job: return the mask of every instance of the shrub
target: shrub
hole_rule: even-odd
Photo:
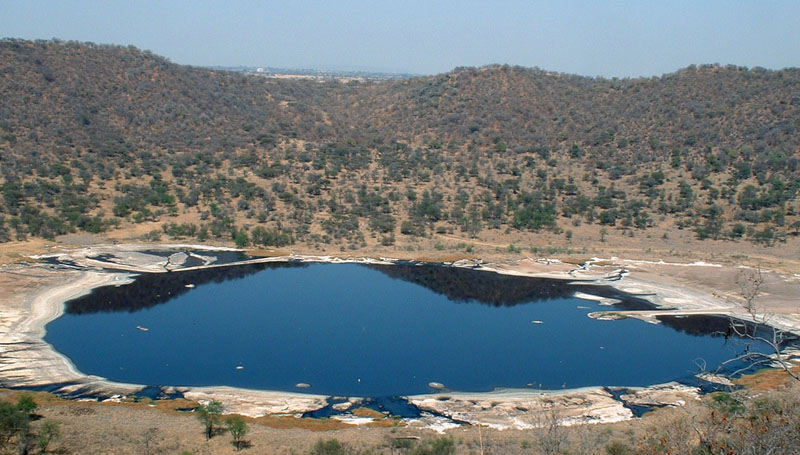
[[[347,452],[345,446],[340,443],[337,439],[330,439],[326,441],[321,440],[317,441],[313,447],[310,452],[311,455],[345,455]]]
[[[440,438],[432,439],[423,441],[412,453],[414,455],[455,455],[455,444],[453,438],[449,437],[442,437]]]

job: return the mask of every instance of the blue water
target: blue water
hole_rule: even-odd
[[[427,266],[368,267],[351,264],[314,264],[306,266],[263,267],[228,271],[205,271],[203,276],[180,272],[142,278],[131,285],[99,289],[91,296],[68,304],[66,314],[47,325],[46,341],[72,360],[80,371],[116,381],[152,385],[218,385],[351,396],[393,396],[431,392],[428,383],[434,381],[458,391],[487,391],[497,387],[569,388],[593,385],[642,386],[683,378],[698,372],[696,360],[701,358],[711,368],[743,349],[739,342],[721,337],[691,335],[668,327],[634,320],[599,321],[586,317],[589,312],[610,309],[590,301],[569,297],[576,289],[555,281],[505,277],[491,273]],[[482,290],[494,291],[490,299],[468,297]],[[228,273],[227,278],[201,282],[214,273]],[[296,383],[311,383],[311,389],[296,390]],[[184,287],[194,280],[195,289]]]

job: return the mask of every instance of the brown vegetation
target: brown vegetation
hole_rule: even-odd
[[[413,246],[416,239],[453,235],[466,239],[490,233],[554,232],[570,242],[575,232],[601,230],[602,240],[640,235],[661,237],[672,229],[689,231],[698,239],[750,240],[767,245],[780,242],[800,232],[797,196],[800,185],[800,111],[800,71],[708,66],[692,67],[658,78],[624,80],[580,77],[515,67],[460,68],[447,74],[396,81],[349,83],[270,79],[178,65],[136,48],[75,43],[7,40],[0,42],[0,151],[3,159],[0,240],[55,236],[79,230],[94,232],[148,225],[143,237],[227,241],[242,245],[282,247],[294,242],[344,250],[399,243]]]

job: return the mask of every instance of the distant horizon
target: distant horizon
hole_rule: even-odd
[[[17,37],[3,36],[0,40],[21,40],[33,42],[39,41],[68,43],[73,42],[86,45],[127,47],[132,46],[144,52],[149,52],[159,57],[165,58],[174,64],[201,68],[230,70],[235,69],[253,69],[262,68],[266,70],[279,70],[294,72],[314,71],[336,73],[362,73],[384,75],[399,75],[413,77],[435,76],[441,74],[449,74],[460,68],[472,68],[476,69],[507,66],[541,71],[546,73],[559,74],[589,78],[610,79],[645,79],[673,74],[692,67],[730,67],[745,68],[749,70],[760,68],[769,71],[796,70],[800,68],[799,66],[789,66],[778,68],[771,68],[760,66],[749,66],[730,63],[713,62],[691,63],[660,74],[620,77],[616,76],[586,75],[553,70],[537,66],[530,66],[512,63],[489,63],[481,65],[457,65],[446,71],[435,73],[418,73],[407,71],[376,67],[349,67],[342,65],[324,66],[301,65],[293,67],[285,67],[266,64],[220,64],[198,65],[178,62],[166,55],[160,54],[152,50],[140,47],[134,44],[97,42],[67,39],[59,37],[29,39]]]
[[[376,67],[370,67],[366,66],[362,67],[357,66],[353,67],[341,66],[340,67],[323,65],[321,66],[305,65],[301,65],[290,67],[285,67],[266,64],[238,64],[236,65],[204,65],[200,67],[213,68],[241,68],[252,69],[259,68],[275,70],[298,71],[311,71],[330,72],[353,73],[397,74],[416,76],[424,76],[432,74],[424,74],[396,69]]]
[[[491,63],[478,66],[462,65],[456,66],[446,71],[438,73],[416,73],[408,71],[391,71],[387,69],[373,68],[333,68],[306,66],[283,67],[268,65],[252,65],[248,64],[234,65],[187,65],[207,68],[232,69],[236,68],[249,69],[262,68],[266,70],[305,71],[311,71],[349,73],[369,73],[389,75],[405,75],[415,77],[434,76],[440,74],[449,74],[460,68],[473,68],[477,69],[506,66],[540,71],[548,73],[591,78],[616,79],[643,79],[663,76],[676,73],[694,67],[718,67],[722,68],[729,67],[745,68],[749,70],[760,68],[769,71],[798,70],[800,67],[790,66],[779,68],[768,68],[757,66],[749,66],[715,62],[713,63],[706,62],[702,63],[692,63],[661,74],[646,75],[633,77],[601,76],[592,76],[551,70],[535,66],[529,66],[510,63]],[[172,62],[181,65],[182,63]]]
[[[278,68],[331,68],[428,75],[445,73],[457,67],[479,67],[499,63],[590,77],[631,78],[660,76],[694,64],[713,64],[780,69],[800,66],[800,30],[795,19],[800,16],[800,2],[788,0],[736,1],[723,0],[655,2],[624,0],[590,1],[499,0],[490,4],[477,0],[443,0],[435,3],[413,0],[401,2],[298,0],[294,2],[234,0],[224,3],[212,0],[189,0],[124,2],[101,0],[77,0],[73,2],[32,0],[0,2],[0,29],[4,35],[30,39],[60,39],[136,46],[166,57],[176,63],[197,66],[268,66]]]

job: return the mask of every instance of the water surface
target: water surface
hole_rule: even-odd
[[[645,302],[603,286],[574,286],[558,280],[523,278],[456,268],[426,265],[370,266],[351,264],[280,264],[229,267],[190,272],[144,275],[129,285],[96,289],[91,295],[68,303],[66,314],[47,325],[46,340],[75,363],[80,371],[116,381],[152,385],[223,385],[259,389],[297,391],[296,383],[311,383],[310,393],[355,396],[396,396],[431,392],[429,382],[438,382],[458,391],[488,391],[497,387],[571,388],[591,385],[644,386],[690,376],[698,371],[698,362],[713,367],[742,350],[741,343],[721,336],[699,335],[636,320],[596,321],[586,314],[611,308],[571,296],[577,291],[621,298],[625,308],[645,308]]]

